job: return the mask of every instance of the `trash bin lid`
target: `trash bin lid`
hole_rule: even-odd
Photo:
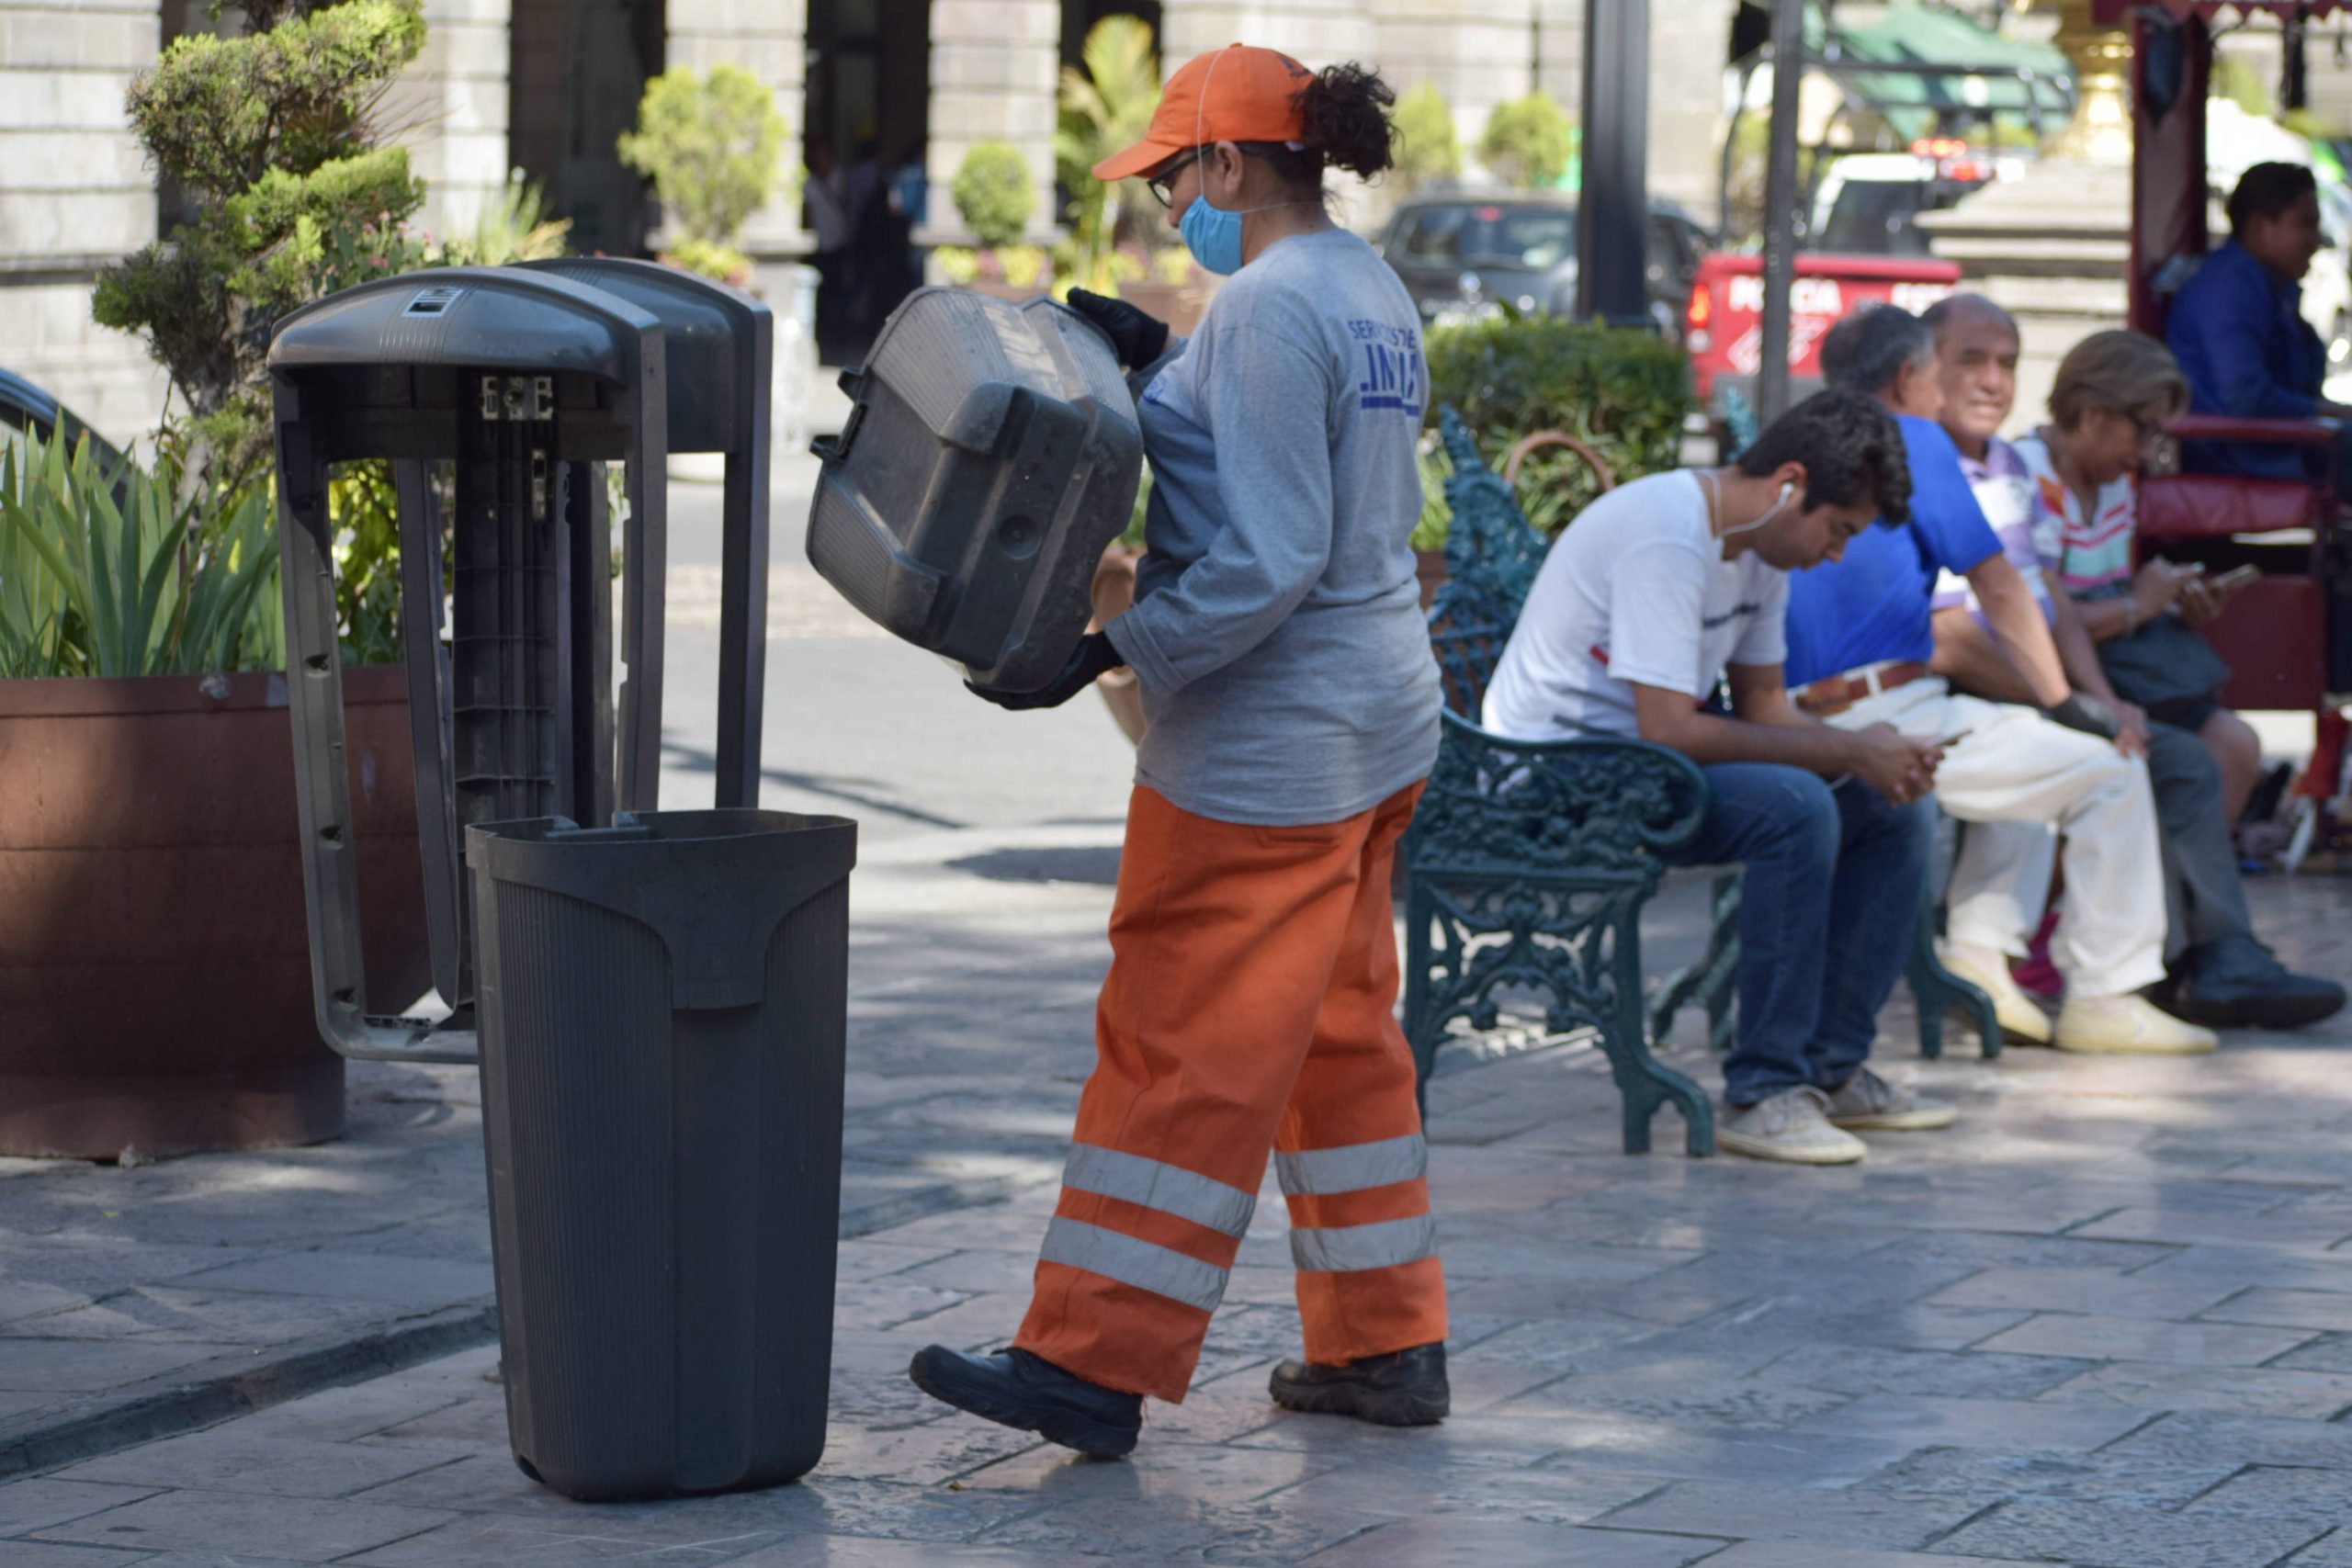
[[[392,366],[450,366],[486,371],[586,373],[619,386],[639,375],[639,342],[661,329],[660,320],[635,303],[551,274],[510,268],[441,268],[375,280],[340,291],[281,319],[274,333],[267,363],[276,371]]]
[[[519,269],[601,289],[646,310],[661,322],[666,342],[667,430],[671,453],[729,452],[749,437],[764,441],[765,428],[751,429],[763,411],[752,407],[754,391],[768,385],[774,329],[769,307],[737,289],[672,265],[630,258],[566,257],[517,264]]]

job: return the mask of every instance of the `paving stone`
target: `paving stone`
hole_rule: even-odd
[[[2340,1527],[2294,1555],[2286,1568],[2352,1568],[2352,1527]]]
[[[1931,1303],[1952,1306],[2020,1309],[2032,1312],[2095,1314],[2113,1317],[2167,1319],[2188,1317],[2219,1304],[2238,1288],[2222,1280],[2165,1281],[2119,1275],[2111,1270],[2057,1268],[1990,1269],[1928,1297]]]
[[[224,1266],[188,1277],[192,1287],[308,1297],[329,1297],[416,1304],[489,1299],[494,1287],[487,1259],[463,1261],[345,1251],[323,1250],[287,1254]]]
[[[1507,1517],[1555,1525],[1579,1525],[1668,1485],[1670,1477],[1618,1473],[1581,1466],[1525,1470],[1464,1465],[1438,1471],[1407,1465],[1365,1461],[1333,1469],[1284,1490],[1278,1495],[1285,1504],[1306,1505],[1337,1515],[1415,1517],[1429,1515]]]
[[[2271,1368],[2324,1372],[2352,1373],[2352,1334],[2322,1334],[2267,1364]]]
[[[43,1477],[0,1483],[0,1536],[25,1534],[121,1506],[152,1495],[155,1488],[51,1479]]]
[[[1623,1419],[1547,1422],[1548,1438],[1560,1441],[1560,1450],[1539,1464],[1543,1470],[1589,1469],[1666,1477],[1761,1482],[1792,1489],[1846,1485],[1887,1465],[1919,1443],[1872,1433],[1789,1431],[1770,1434]]]
[[[1585,1417],[1616,1412],[1677,1422],[1688,1420],[1720,1427],[1777,1430],[1842,1406],[1852,1396],[1782,1382],[1681,1370],[1668,1365],[1651,1370],[1565,1377],[1497,1405],[1495,1415]]]
[[[2310,1291],[2253,1289],[2207,1310],[2201,1315],[2209,1321],[2281,1325],[2329,1331],[2352,1331],[2352,1295]]]
[[[649,1528],[643,1522],[612,1517],[618,1511],[603,1506],[579,1508],[570,1520],[479,1516],[427,1530],[345,1561],[384,1568],[508,1568],[512,1565],[554,1568],[575,1562],[639,1562],[687,1564],[729,1562],[780,1540],[780,1530],[730,1528],[704,1531],[679,1518]]]
[[[2321,1535],[2324,1527],[2293,1520],[2223,1518],[2091,1503],[2017,1502],[2004,1505],[1937,1542],[1938,1552],[2068,1562],[2077,1568],[2267,1568]]]
[[[831,1536],[803,1538],[763,1547],[743,1557],[728,1559],[731,1568],[936,1568],[943,1561],[963,1568],[1057,1568],[1069,1559],[1020,1549],[994,1549],[966,1544],[945,1549],[933,1543]]]
[[[198,1491],[173,1491],[37,1532],[37,1539],[117,1548],[142,1547],[156,1551],[243,1552],[311,1562],[357,1552],[430,1529],[451,1520],[447,1511],[343,1501],[329,1508],[305,1499]]]
[[[58,1479],[310,1498],[335,1498],[442,1466],[455,1454],[275,1437],[233,1425],[138,1446],[57,1471]]]
[[[2352,1257],[2340,1254],[2208,1244],[2179,1248],[2171,1257],[2135,1272],[2138,1279],[2175,1281],[2186,1277],[2220,1280],[2245,1287],[2352,1292]]]
[[[2192,1515],[2255,1518],[2285,1517],[2312,1520],[2331,1529],[2352,1521],[2352,1471],[2258,1466],[2239,1472],[2195,1498],[2184,1511]]]
[[[1878,1393],[2009,1399],[2032,1398],[2095,1367],[2095,1361],[1981,1351],[1967,1354],[1894,1349],[1872,1346],[1820,1344],[1791,1351],[1753,1374],[1758,1381],[1787,1382],[1852,1395]]]
[[[2168,1416],[2134,1432],[2106,1450],[2111,1454],[2168,1459],[2197,1464],[2226,1457],[2239,1464],[2352,1469],[2352,1425],[2327,1422],[2282,1420],[2200,1413],[2184,1413]]]
[[[47,1544],[20,1540],[0,1542],[8,1568],[128,1568],[131,1564],[156,1564],[163,1568],[194,1568],[188,1562],[174,1565],[166,1559],[138,1551]],[[212,1557],[206,1564],[223,1563],[232,1568],[276,1568],[275,1564],[264,1563],[262,1560],[240,1557],[232,1561]]]
[[[1705,1568],[2025,1568],[2023,1560],[1995,1560],[1977,1557],[1958,1559],[1949,1556],[1826,1547],[1816,1542],[1750,1541],[1737,1542],[1725,1551],[1704,1560]]]
[[[1871,1255],[1913,1263],[1971,1263],[1982,1269],[2027,1269],[2053,1268],[2118,1271],[2143,1269],[2177,1256],[2184,1249],[2169,1245],[2135,1242],[2089,1240],[2075,1236],[2052,1236],[1942,1231],[1906,1234]]]
[[[1556,1529],[1541,1525],[1446,1519],[1401,1520],[1345,1540],[1309,1560],[1318,1568],[1490,1568],[1498,1563],[1540,1562],[1568,1568],[1684,1568],[1719,1550],[1724,1542],[1692,1538],[1593,1529]]]
[[[2324,1251],[2352,1235],[2344,1217],[2324,1213],[2300,1215],[2290,1213],[2251,1214],[2218,1210],[2129,1207],[2081,1225],[2069,1234],[2092,1238],[2187,1243],[2213,1243],[2267,1246]]]
[[[2177,1507],[2222,1482],[2238,1470],[2235,1461],[2218,1453],[2200,1464],[2163,1457],[2119,1456],[2104,1452],[1980,1449],[1939,1446],[1917,1450],[1856,1483],[1855,1489],[1895,1495],[1962,1498],[1981,1506],[2014,1498],[2113,1503],[2152,1507]]]
[[[967,1485],[978,1483],[974,1474],[1011,1456],[1038,1447],[1042,1441],[1034,1435],[963,1415],[952,1415],[912,1427],[880,1429],[836,1422],[830,1427],[821,1465],[829,1475],[931,1484],[963,1476]]]
[[[2148,1422],[2147,1415],[2138,1411],[2007,1400],[1970,1399],[1880,1394],[1860,1398],[1834,1412],[1799,1424],[1799,1429],[1881,1437],[1916,1447],[1933,1445],[1985,1448],[2086,1450],[2099,1447]]]
[[[2352,1409],[2352,1374],[2283,1370],[2280,1363],[2257,1369],[2189,1367],[2173,1363],[2120,1361],[2095,1368],[2038,1396],[2044,1402],[2109,1404],[2152,1411],[2202,1411],[2241,1415],[2328,1420]]]
[[[1815,1541],[1843,1546],[1905,1550],[1917,1548],[1967,1518],[1978,1506],[1959,1498],[1900,1497],[1856,1490],[1832,1491],[1735,1482],[1681,1481],[1603,1517],[1598,1523],[1614,1529],[1664,1530],[1740,1539]]]
[[[839,1282],[835,1293],[835,1322],[865,1328],[893,1328],[916,1319],[933,1316],[972,1298],[973,1292],[939,1289],[889,1278]]]
[[[28,1392],[74,1393],[107,1389],[166,1374],[241,1348],[222,1344],[128,1342],[0,1337],[0,1389]]]
[[[2256,1366],[2287,1353],[2312,1337],[2311,1331],[2205,1322],[2171,1323],[2126,1318],[2068,1314],[2041,1314],[1981,1342],[1983,1350],[2086,1358],[2098,1357],[2211,1365]]]

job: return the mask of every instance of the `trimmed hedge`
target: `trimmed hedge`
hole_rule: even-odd
[[[1686,355],[1677,344],[1646,332],[1581,322],[1546,314],[1498,318],[1429,331],[1424,341],[1430,377],[1430,420],[1434,424],[1440,405],[1454,406],[1487,459],[1498,471],[1505,455],[1521,436],[1544,429],[1561,430],[1586,441],[1609,463],[1619,483],[1679,466],[1684,420],[1694,405]],[[1521,471],[1517,487],[1524,514],[1541,531],[1555,532],[1600,492],[1589,472],[1576,456],[1554,447],[1532,456]]]

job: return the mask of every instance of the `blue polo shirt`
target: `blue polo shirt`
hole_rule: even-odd
[[[2325,350],[2301,313],[2301,285],[2279,278],[2232,240],[2207,257],[2170,307],[2166,342],[2191,386],[2193,412],[2240,418],[2307,418],[2313,414],[2325,370]],[[2184,466],[2196,469],[2291,480],[2306,477],[2305,453],[2295,447],[2193,443],[2183,450]]]
[[[1792,687],[1881,661],[1928,661],[1934,653],[1930,604],[1939,571],[1963,574],[2001,552],[2001,542],[1991,528],[1962,471],[1957,448],[1939,423],[1908,415],[1897,415],[1911,471],[1910,522],[1898,526],[1873,525],[1849,542],[1841,559],[1792,574],[1785,626],[1787,647],[1785,679]]]

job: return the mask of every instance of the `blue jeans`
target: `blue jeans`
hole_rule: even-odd
[[[1741,907],[1737,1040],[1724,1065],[1727,1102],[1741,1107],[1808,1083],[1834,1092],[1863,1064],[1874,1037],[1876,1015],[1906,965],[1935,824],[1930,802],[1897,807],[1858,780],[1834,787],[1809,772],[1773,763],[1727,763],[1702,767],[1711,793],[1711,807],[1695,838],[1665,858],[1677,864],[1741,863],[1746,871]]]

